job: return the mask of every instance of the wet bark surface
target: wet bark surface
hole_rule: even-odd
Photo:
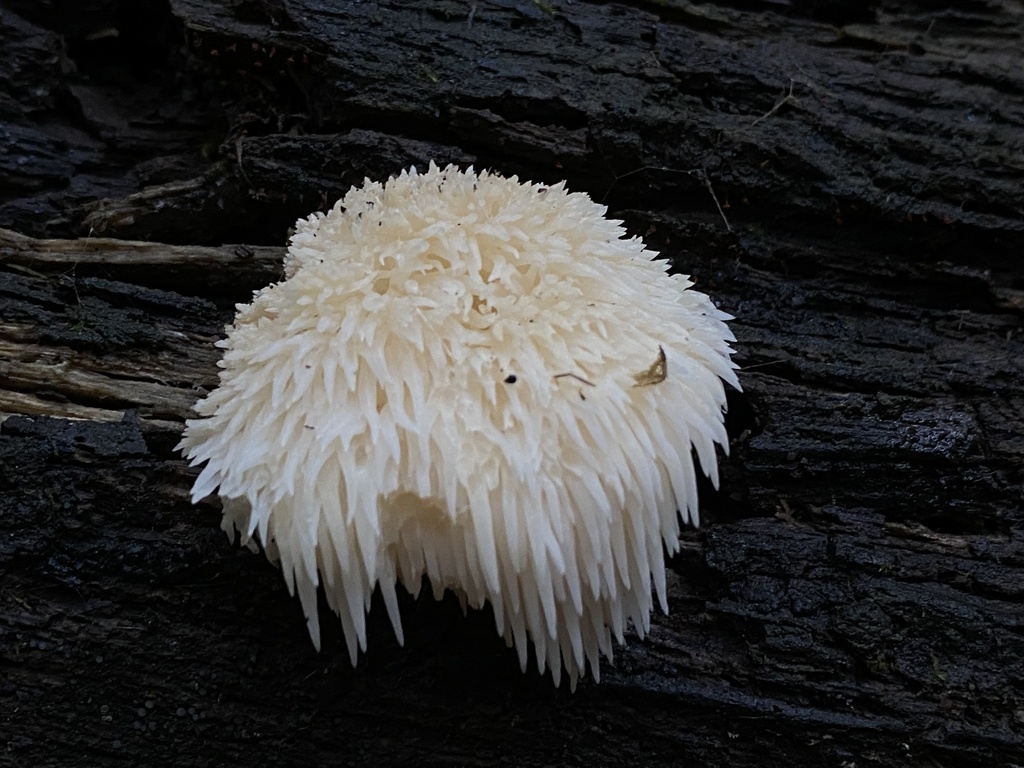
[[[1024,14],[1019,3],[664,2],[316,2],[312,0],[8,0],[0,3],[0,378],[0,586],[0,763],[15,765],[171,764],[348,765],[1007,765],[1024,762],[1024,185]],[[524,676],[484,610],[463,617],[456,600],[403,599],[406,647],[397,647],[381,605],[371,612],[369,651],[352,670],[337,623],[324,618],[324,651],[312,650],[299,606],[272,565],[225,540],[214,504],[188,504],[194,474],[173,450],[192,401],[216,383],[217,340],[236,303],[279,276],[283,244],[296,217],[331,205],[350,185],[430,161],[476,165],[589,192],[732,314],[744,390],[730,399],[731,456],[723,461],[722,490],[702,489],[703,529],[686,532],[670,571],[670,616],[655,616],[651,636],[616,650],[615,662],[571,694],[531,670]]]

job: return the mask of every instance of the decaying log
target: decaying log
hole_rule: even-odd
[[[0,520],[0,762],[13,764],[522,765],[1024,765],[1024,168],[1024,15],[1017,3],[994,0],[957,8],[846,3],[535,2],[531,0],[315,3],[311,0],[91,2],[66,15],[59,0],[0,2],[0,131]],[[599,686],[585,680],[573,695],[531,671],[523,676],[486,610],[463,616],[455,600],[402,599],[407,646],[397,647],[381,605],[371,611],[369,650],[353,671],[338,626],[325,618],[324,652],[312,650],[300,610],[269,563],[224,539],[215,503],[189,504],[195,472],[173,450],[193,401],[216,383],[217,341],[238,302],[278,278],[288,230],[298,216],[329,207],[351,184],[431,161],[488,167],[589,192],[733,314],[744,393],[730,397],[731,449],[719,491],[702,487],[704,528],[686,532],[670,571],[670,616],[656,616],[651,636],[618,649]]]

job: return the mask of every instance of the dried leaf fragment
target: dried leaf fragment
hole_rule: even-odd
[[[640,373],[634,376],[635,383],[635,387],[651,386],[663,382],[667,376],[667,362],[665,353],[663,348],[659,344],[658,351],[658,356],[654,363],[647,369]]]

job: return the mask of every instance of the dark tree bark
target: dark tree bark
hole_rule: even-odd
[[[1024,763],[1024,390],[1024,11],[1010,0],[963,3],[744,2],[509,0],[394,2],[285,0],[8,0],[0,3],[0,378],[0,582],[0,764],[375,765],[1007,765]],[[188,504],[194,474],[173,450],[192,402],[216,382],[217,340],[236,303],[278,277],[287,231],[297,217],[328,206],[353,184],[429,161],[475,165],[589,192],[733,314],[744,393],[730,398],[731,448],[720,493],[702,488],[703,529],[684,532],[682,553],[671,562],[670,616],[656,616],[650,638],[620,648],[598,685],[584,681],[574,695],[519,667],[484,611],[463,617],[455,601],[404,600],[406,647],[397,647],[380,606],[371,613],[369,652],[351,669],[337,622],[325,619],[324,652],[313,652],[298,605],[268,562],[226,542],[214,504]]]

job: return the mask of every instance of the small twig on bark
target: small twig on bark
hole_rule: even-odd
[[[645,171],[659,171],[671,173],[682,173],[699,178],[713,199],[726,227],[728,232],[733,233],[731,226],[712,186],[705,167],[686,170],[655,166],[643,166],[620,175],[614,172],[599,145],[597,149],[613,174],[613,181],[601,198],[601,203],[605,201],[617,182],[621,180]]]
[[[773,107],[767,112],[752,122],[751,127],[755,126],[756,124],[778,112],[785,104],[794,100],[793,92],[794,86],[794,80],[790,78],[788,93],[777,98]]]

